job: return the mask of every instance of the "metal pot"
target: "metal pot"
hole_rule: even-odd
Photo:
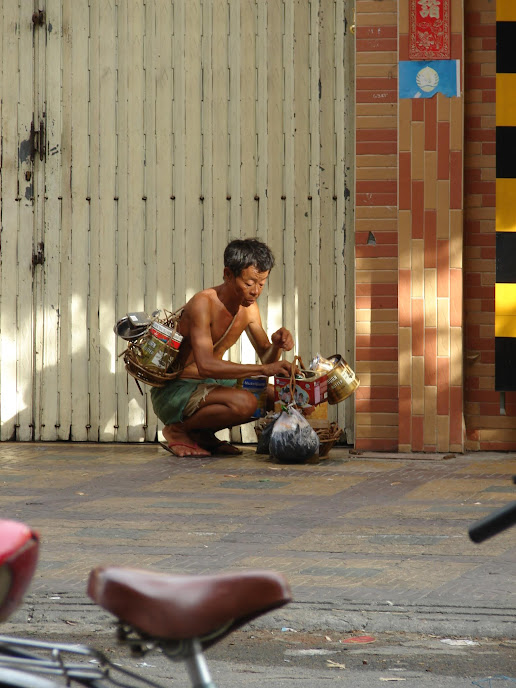
[[[328,403],[334,405],[348,398],[358,387],[360,383],[354,372],[346,361],[340,355],[336,354],[329,359],[334,365],[332,369],[327,374]]]

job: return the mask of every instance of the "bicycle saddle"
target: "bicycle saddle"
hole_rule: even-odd
[[[90,572],[87,593],[98,605],[147,636],[172,641],[200,638],[205,648],[244,624],[266,612],[284,605],[291,601],[290,587],[284,577],[276,572],[257,570],[209,575],[172,575],[144,570],[114,567],[98,567]]]

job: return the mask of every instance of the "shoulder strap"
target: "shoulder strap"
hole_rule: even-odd
[[[238,314],[238,310],[237,312],[230,323],[228,327],[224,333],[213,346],[214,349],[221,343],[229,332],[235,321]]]
[[[226,330],[223,334],[213,346],[214,349],[222,342],[231,329],[238,315],[239,310],[237,311]],[[174,318],[174,327],[176,330],[181,316],[186,304],[179,309],[170,314],[170,319]]]

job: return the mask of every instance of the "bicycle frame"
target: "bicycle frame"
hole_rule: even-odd
[[[111,678],[111,674],[118,674],[127,678],[146,688],[163,688],[158,683],[141,677],[136,674],[110,661],[103,653],[87,645],[48,642],[5,636],[0,636],[0,683],[5,668],[19,672],[29,672],[31,676],[39,675],[65,678],[68,685],[72,680],[87,686],[105,685]],[[116,685],[123,685],[120,678],[116,678]],[[102,680],[102,684],[97,683]]]
[[[47,642],[4,636],[0,636],[0,685],[27,686],[31,688],[54,688],[56,684],[41,679],[41,684],[37,685],[33,682],[40,677],[58,677],[66,679],[67,685],[74,681],[91,688],[105,688],[110,685],[125,686],[132,688],[163,688],[162,684],[141,676],[112,662],[101,652],[87,645]],[[182,643],[180,650],[177,654],[176,661],[184,661],[193,688],[215,688],[199,639]],[[158,645],[150,644],[141,651],[142,655],[153,650],[160,649]],[[165,656],[173,662],[174,658],[170,652],[164,652]]]

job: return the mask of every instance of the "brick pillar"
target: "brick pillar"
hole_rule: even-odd
[[[396,451],[398,443],[398,354],[397,293],[398,271],[397,198],[397,0],[381,2],[358,2],[356,8],[356,207],[355,215],[356,276],[356,372],[362,384],[356,393],[356,420],[355,445],[357,449]]]
[[[496,180],[496,12],[505,7],[512,9],[514,3],[486,0],[466,5],[465,84],[466,99],[465,106],[465,290],[464,294],[466,351],[465,360],[465,411],[467,434],[465,450],[514,450],[516,446],[516,393],[507,393],[507,416],[500,415],[500,394],[495,391],[494,359],[495,345],[494,308],[496,236]]]
[[[463,317],[462,313],[463,245],[463,98],[447,98],[440,94],[430,99],[398,100],[398,61],[408,59],[408,0],[357,1],[356,10],[356,371],[362,383],[356,394],[356,448],[365,450],[446,452],[463,450]],[[461,0],[451,0],[452,59],[462,60],[463,10]]]
[[[463,253],[463,98],[446,98],[439,93],[430,99],[403,99],[399,101],[399,137],[398,148],[399,170],[398,219],[399,268],[398,272],[399,344],[399,422],[398,451],[462,451],[464,446],[463,429],[462,259]],[[461,0],[452,0],[451,12],[452,30],[452,59],[462,59],[463,14]],[[408,0],[399,0],[399,60],[408,60]]]

